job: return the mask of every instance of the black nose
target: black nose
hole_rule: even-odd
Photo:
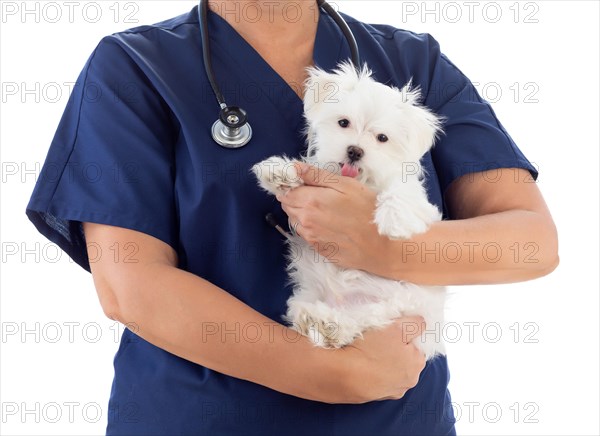
[[[359,160],[363,157],[364,153],[363,149],[359,147],[355,146],[349,146],[347,149],[347,155],[350,162],[355,162]]]

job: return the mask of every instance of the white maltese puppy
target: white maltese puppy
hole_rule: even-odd
[[[405,239],[427,230],[432,223],[441,219],[440,211],[429,202],[423,184],[422,171],[419,161],[432,146],[441,130],[441,119],[419,104],[420,90],[411,88],[410,83],[400,90],[374,81],[366,67],[358,73],[351,64],[342,64],[332,74],[315,68],[309,70],[304,105],[309,143],[305,162],[357,180],[377,193],[377,206],[373,218],[380,234],[393,239]],[[445,289],[441,287],[424,287],[401,281],[390,280],[364,271],[342,268],[323,256],[315,255],[315,249],[296,234],[289,236],[288,269],[293,286],[293,295],[289,298],[286,319],[298,331],[310,337],[315,344],[325,347],[342,347],[352,342],[366,330],[386,327],[396,318],[408,315],[422,315],[431,331],[442,331]],[[294,165],[294,160],[275,156],[256,164],[252,169],[262,188],[273,194],[284,193],[303,184]],[[430,332],[413,341],[429,359],[445,352],[441,338]]]

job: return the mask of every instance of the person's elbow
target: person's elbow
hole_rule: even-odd
[[[141,263],[125,264],[95,269],[92,267],[94,282],[101,307],[104,313],[109,319],[117,321],[125,325],[131,324],[133,320],[137,320],[153,305],[152,300],[153,292],[157,291],[158,276],[166,273],[171,266],[155,263]]]
[[[532,279],[540,278],[548,275],[555,271],[559,265],[560,261],[558,253],[554,256],[548,259],[537,268],[534,269],[534,275]]]
[[[540,220],[539,226],[540,235],[537,241],[531,244],[532,249],[536,251],[529,257],[525,256],[523,260],[530,268],[532,279],[543,277],[553,272],[560,264],[558,233],[555,224],[551,217],[547,216]]]
[[[174,267],[178,261],[175,251],[168,245],[162,241],[146,234],[128,229],[93,223],[83,223],[86,240],[90,247],[101,250],[100,253],[108,253],[103,256],[98,256],[94,253],[90,253],[90,258],[96,261],[89,263],[101,307],[107,317],[120,322],[126,324],[144,311],[143,305],[148,302],[147,294],[163,271],[162,267]],[[127,256],[118,256],[108,255],[114,246],[122,247]]]
[[[124,320],[126,317],[122,305],[123,298],[118,298],[120,293],[122,296],[122,291],[115,286],[100,273],[93,274],[94,283],[101,307],[106,317],[112,320],[126,324]]]

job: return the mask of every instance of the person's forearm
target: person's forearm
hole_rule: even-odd
[[[115,292],[118,302],[115,317],[125,324],[135,325],[135,333],[155,345],[183,358],[223,373],[260,384],[282,392],[303,398],[328,402],[347,402],[340,381],[333,372],[344,369],[335,367],[333,353],[337,352],[314,347],[307,338],[265,317],[221,289],[194,275],[168,265],[159,264],[150,266],[140,266],[135,279],[124,278],[123,286],[130,286]]]
[[[409,240],[386,241],[384,250],[386,261],[371,262],[367,267],[369,271],[386,277],[424,285],[453,285],[507,283],[533,279],[549,273],[558,265],[558,259],[554,226],[544,222],[546,218],[534,212],[523,210],[513,210],[466,219],[437,222],[425,233],[415,236]]]

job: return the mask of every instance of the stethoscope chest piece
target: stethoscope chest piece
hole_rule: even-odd
[[[211,132],[214,141],[224,148],[235,149],[245,146],[250,140],[252,136],[252,130],[247,121],[247,113],[242,109],[235,106],[228,106],[216,81],[212,65],[210,54],[208,28],[208,0],[201,0],[198,8],[203,58],[206,75],[217,100],[221,108],[219,119],[212,125]],[[340,27],[350,46],[353,63],[358,69],[360,62],[356,41],[349,27],[340,15],[324,0],[317,0],[317,4],[325,10]]]
[[[223,107],[220,112],[219,119],[212,125],[212,135],[214,140],[220,145],[225,148],[238,148],[242,147],[248,143],[252,136],[252,130],[247,120],[247,114],[243,109],[233,106]]]

